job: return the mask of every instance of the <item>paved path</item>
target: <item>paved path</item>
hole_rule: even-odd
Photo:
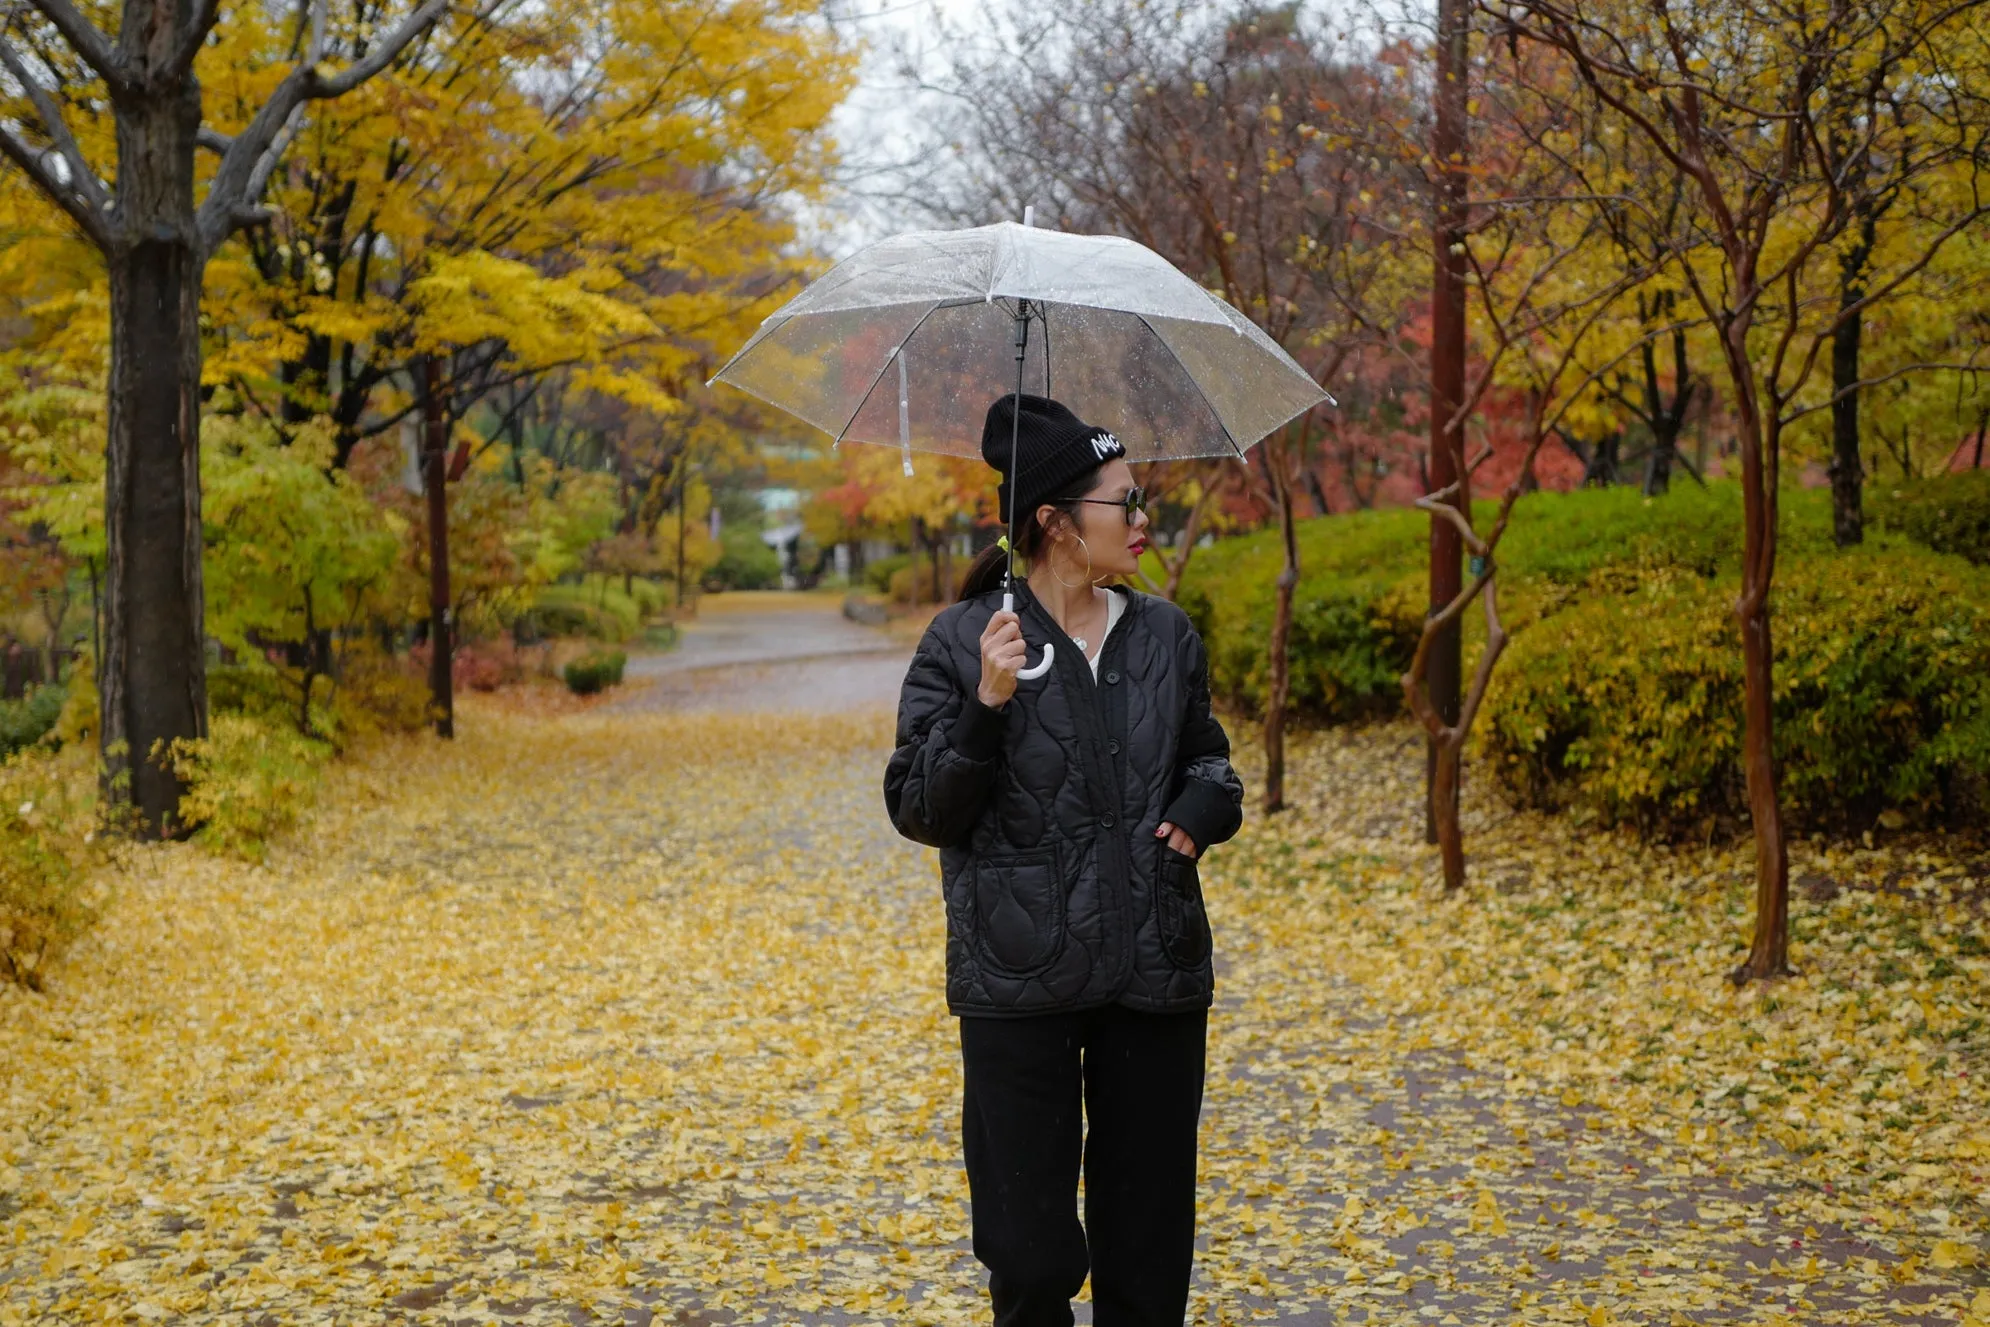
[[[674,654],[634,661],[650,684],[580,716],[506,716],[499,701],[466,703],[457,741],[387,747],[264,865],[237,865],[170,846],[142,855],[121,886],[122,903],[43,997],[0,997],[0,1327],[47,1322],[586,1324],[675,1327],[762,1323],[841,1327],[986,1322],[957,1157],[958,1069],[952,1024],[940,1001],[942,935],[932,855],[891,835],[878,796],[891,700],[909,648],[900,637],[776,603],[767,612],[710,612]],[[1762,1144],[1625,1125],[1419,1045],[1400,1015],[1347,978],[1337,938],[1309,909],[1343,882],[1330,864],[1284,884],[1249,866],[1280,847],[1259,827],[1211,857],[1205,872],[1222,954],[1206,1101],[1195,1324],[1761,1327],[1956,1323],[1982,1274],[1905,1266],[1879,1238],[1801,1217],[1801,1195],[1758,1177]],[[1417,825],[1402,809],[1361,829],[1379,848],[1410,844]],[[1411,778],[1419,751],[1408,741],[1375,761]]]
[[[850,622],[826,602],[822,606],[754,608],[726,605],[686,624],[679,647],[666,653],[632,658],[626,677],[649,682],[611,703],[610,708],[627,710],[808,711],[822,713],[894,705],[911,650],[899,632]]]
[[[1194,1321],[1299,1324],[1504,1321],[1667,1324],[1856,1322],[1941,1323],[1932,1285],[1899,1285],[1899,1261],[1860,1232],[1778,1218],[1779,1192],[1752,1179],[1745,1156],[1728,1162],[1675,1154],[1658,1138],[1607,1130],[1592,1112],[1541,1094],[1512,1092],[1495,1072],[1471,1071],[1444,1053],[1402,1053],[1367,994],[1309,962],[1290,962],[1293,933],[1275,911],[1240,908],[1225,920],[1211,1062]],[[678,651],[631,664],[631,674],[655,680],[620,703],[627,708],[754,712],[863,710],[894,703],[910,648],[878,629],[850,623],[828,609],[728,610],[693,624]],[[954,1240],[955,1278],[980,1279],[963,1238]],[[1412,815],[1368,829],[1384,839],[1416,835]],[[874,770],[852,771],[853,791],[869,789]],[[1212,862],[1212,888],[1226,891],[1222,862]],[[930,1283],[909,1292],[914,1304],[934,1291]],[[880,842],[878,851],[898,856],[905,845]],[[1078,1323],[1090,1323],[1090,1303],[1078,1304]],[[835,1312],[806,1321],[848,1322]]]

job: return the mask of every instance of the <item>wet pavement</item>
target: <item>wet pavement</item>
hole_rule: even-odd
[[[634,711],[795,711],[826,713],[894,706],[912,650],[910,635],[901,627],[863,625],[844,618],[833,601],[808,602],[784,595],[764,609],[751,605],[751,596],[734,596],[683,625],[679,646],[666,653],[631,657],[625,676],[634,685],[607,708]]]

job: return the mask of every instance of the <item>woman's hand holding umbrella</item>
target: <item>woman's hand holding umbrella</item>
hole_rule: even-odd
[[[1019,675],[1026,663],[1026,647],[1018,615],[1012,611],[1001,611],[992,616],[980,637],[981,675],[977,688],[977,698],[990,709],[1000,709],[1016,691]]]

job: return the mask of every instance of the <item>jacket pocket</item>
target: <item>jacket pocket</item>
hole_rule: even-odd
[[[973,900],[977,947],[984,960],[997,970],[1017,975],[1037,971],[1054,959],[1064,943],[1065,893],[1055,851],[978,860],[973,869]]]
[[[1162,947],[1171,961],[1180,968],[1197,969],[1210,958],[1212,939],[1200,887],[1196,860],[1163,844],[1157,874],[1156,903],[1158,926]]]

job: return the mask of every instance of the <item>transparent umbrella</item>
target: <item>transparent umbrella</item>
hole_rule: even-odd
[[[955,231],[913,231],[872,244],[832,268],[771,316],[714,377],[781,407],[841,441],[898,445],[910,474],[913,450],[978,457],[985,411],[997,395],[1038,389],[1116,434],[1132,462],[1245,454],[1250,445],[1330,396],[1255,324],[1154,252],[1130,240],[1036,229],[1026,220]],[[1021,675],[1038,677],[1051,663],[1048,645],[1044,660]]]

